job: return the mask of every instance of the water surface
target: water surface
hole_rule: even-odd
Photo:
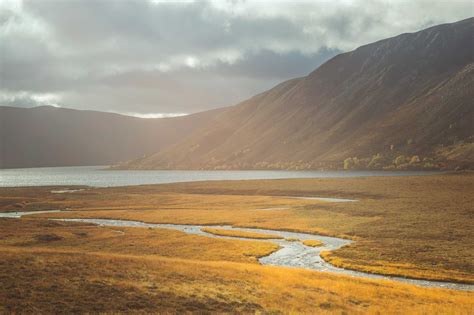
[[[85,166],[83,167],[57,167],[10,169],[0,169],[0,187],[41,186],[47,186],[51,185],[58,186],[80,185],[98,187],[107,187],[184,182],[215,180],[233,180],[266,179],[305,178],[336,178],[370,176],[407,176],[436,174],[441,172],[423,171],[283,171],[279,170],[273,171],[260,171],[256,170],[246,171],[194,171],[172,170],[107,170],[107,166]]]

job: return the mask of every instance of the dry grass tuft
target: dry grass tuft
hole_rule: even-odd
[[[324,243],[318,240],[304,240],[303,243],[304,245],[312,247],[320,247],[324,245]]]
[[[283,238],[279,235],[275,234],[268,234],[252,232],[241,231],[237,230],[233,230],[214,228],[202,228],[201,231],[215,235],[221,236],[236,237],[242,238],[257,239],[281,239]]]

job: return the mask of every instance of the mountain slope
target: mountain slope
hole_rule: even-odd
[[[283,168],[288,169],[343,168],[428,168],[469,166],[474,163],[473,145],[474,125],[474,17],[456,23],[440,25],[415,33],[405,34],[360,47],[353,51],[336,56],[305,77],[287,81],[270,90],[219,113],[206,124],[181,141],[150,156],[124,164],[124,168],[150,169],[163,168],[194,169],[198,168],[221,169]]]
[[[116,114],[92,111],[83,111],[45,106],[33,108],[0,107],[0,168],[53,166],[94,165],[114,164],[122,161],[135,158],[158,151],[165,146],[176,141],[200,126],[218,111],[211,111],[198,114],[170,119],[143,119]]]

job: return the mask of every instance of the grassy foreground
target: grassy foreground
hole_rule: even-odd
[[[44,215],[50,217],[65,217],[104,218],[140,220],[152,223],[211,224],[298,231],[346,237],[358,240],[352,245],[333,252],[332,261],[353,269],[419,278],[474,283],[474,252],[471,245],[474,241],[473,219],[474,189],[474,173],[410,177],[381,177],[326,179],[313,179],[203,182],[162,185],[93,189],[67,194],[50,194],[51,187],[28,188],[5,188],[0,190],[0,209],[11,210],[65,209],[80,210],[67,213]],[[331,203],[285,198],[291,195],[351,198],[360,200],[352,203]],[[259,210],[275,208],[283,210]]]
[[[177,231],[156,229],[99,227],[80,223],[53,222],[42,219],[3,219],[0,223],[7,228],[0,230],[0,313],[65,313],[112,312],[174,312],[309,313],[378,313],[389,314],[404,313],[419,314],[450,313],[469,314],[473,306],[473,293],[423,288],[386,281],[367,280],[288,268],[261,266],[256,263],[255,257],[274,250],[273,245],[263,242],[216,239],[185,234]]]
[[[420,278],[474,283],[474,234],[473,230],[474,174],[463,174],[416,177],[397,177],[206,182],[114,188],[88,189],[76,193],[54,194],[49,191],[65,187],[0,188],[0,211],[15,210],[70,209],[70,212],[38,215],[18,220],[0,220],[0,283],[7,284],[0,289],[0,313],[24,310],[50,312],[55,305],[62,310],[84,312],[133,310],[226,311],[254,312],[259,311],[353,313],[469,313],[474,307],[474,293],[421,288],[396,283],[356,279],[315,272],[258,265],[257,258],[275,251],[277,246],[268,242],[215,239],[189,235],[174,231],[154,229],[96,227],[91,225],[53,222],[44,219],[54,217],[127,219],[158,223],[228,225],[318,233],[355,239],[353,245],[324,254],[324,258],[336,265],[363,271]],[[350,198],[360,201],[340,204],[288,198],[284,196],[309,196]],[[51,304],[45,301],[62,300]],[[76,299],[90,302],[77,303]]]

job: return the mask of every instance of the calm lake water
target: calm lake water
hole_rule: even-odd
[[[0,170],[0,187],[39,186],[56,185],[60,186],[77,185],[83,185],[99,187],[124,186],[132,185],[153,184],[196,181],[211,180],[230,180],[263,179],[304,178],[326,178],[372,176],[392,176],[425,175],[435,174],[440,172],[412,171],[386,172],[387,171],[179,171],[165,170],[159,171],[119,170],[106,170],[107,166],[86,166],[84,167],[61,167],[10,169],[4,169]]]

